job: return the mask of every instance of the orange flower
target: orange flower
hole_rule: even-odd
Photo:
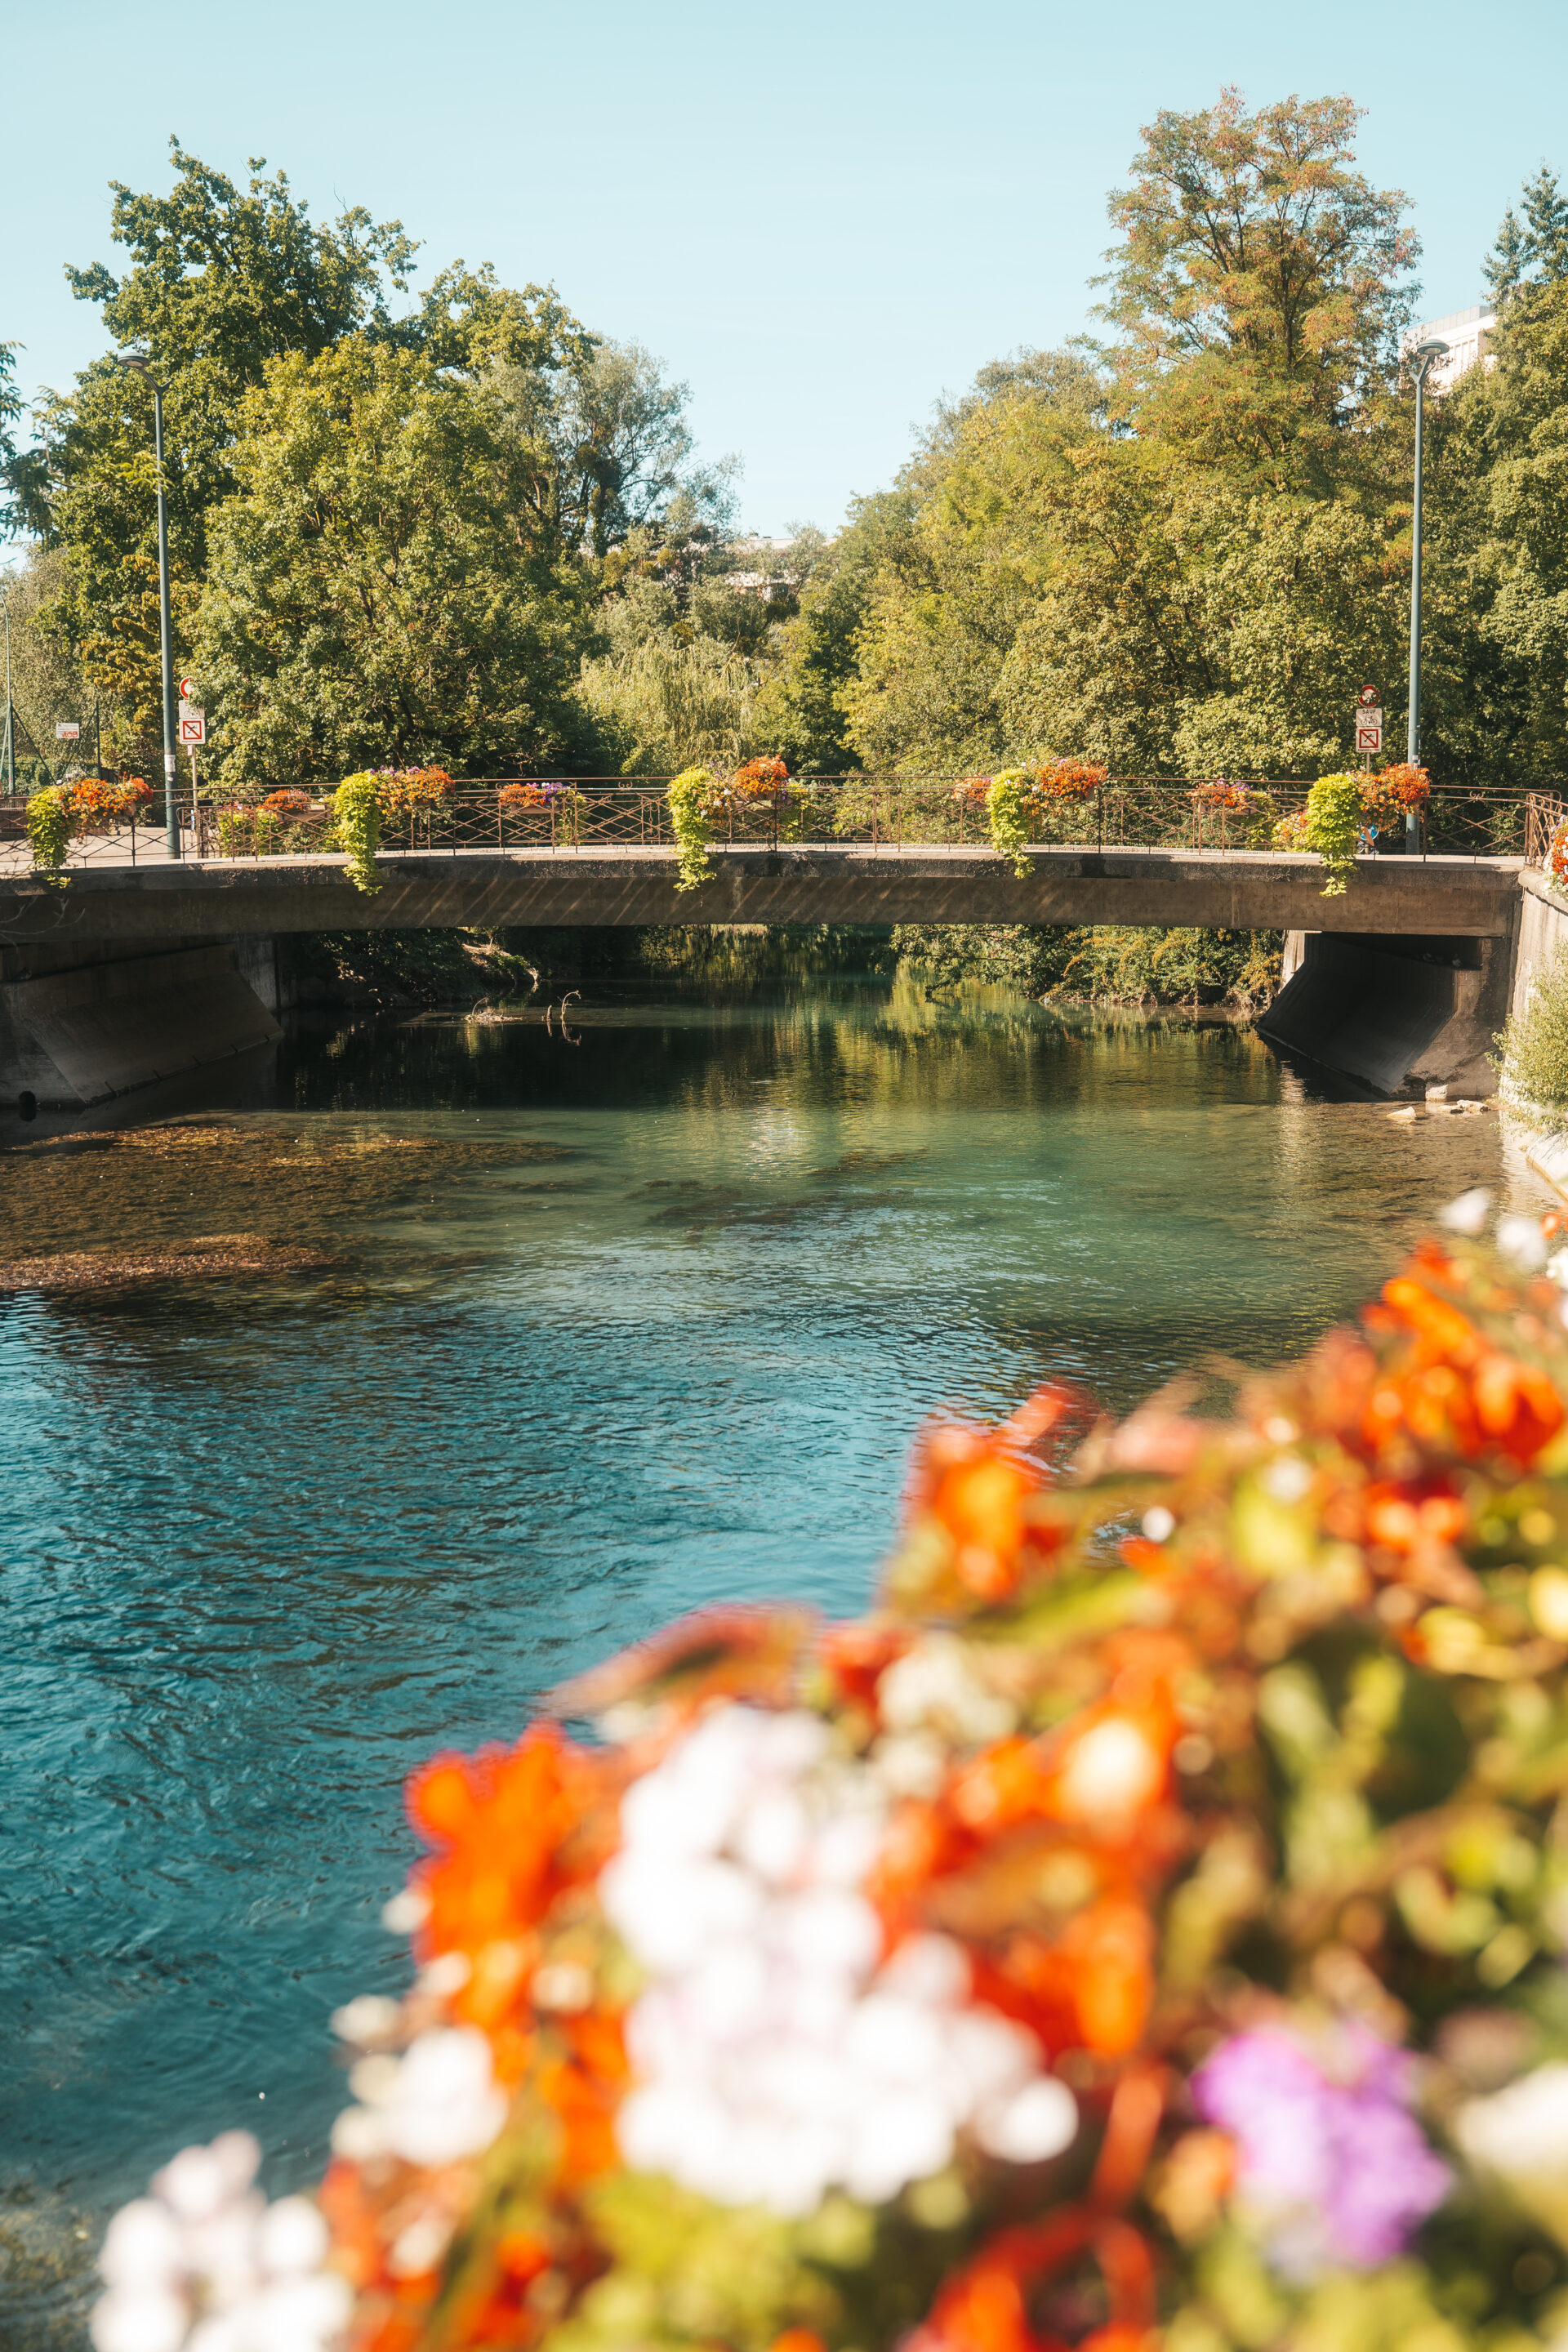
[[[1123,1835],[1137,1817],[1163,1801],[1168,1791],[1170,1755],[1179,1733],[1179,1723],[1167,1684],[1158,1682],[1140,1696],[1114,1696],[1082,1711],[1071,1723],[1042,1742],[1016,1736],[989,1748],[957,1775],[948,1796],[953,1812],[973,1832],[989,1836],[1029,1818],[1089,1824],[1099,1834]]]
[[[413,1827],[438,1852],[415,1873],[430,1909],[416,1942],[423,1957],[458,1949],[477,1959],[534,1925],[560,1887],[589,1875],[612,1848],[614,1832],[604,1804],[605,1769],[600,1760],[572,1746],[553,1725],[533,1727],[511,1751],[489,1750],[473,1758],[442,1755],[410,1778],[407,1809]],[[477,1977],[501,1973],[504,1962],[489,1959]],[[563,1850],[574,1842],[578,1852],[569,1863]]]
[[[1146,2344],[1154,2318],[1152,2263],[1145,2240],[1125,2221],[1102,2220],[1086,2207],[1068,2205],[1039,2224],[1001,2231],[943,2287],[927,2321],[909,2341],[909,2352],[1068,2352],[1065,2340],[1053,2333],[1040,2335],[1029,2326],[1026,2292],[1090,2253],[1102,2273],[1111,2306],[1110,2321],[1078,2339],[1078,2352],[1131,2352]]]
[[[908,1626],[875,1622],[849,1622],[825,1629],[818,1655],[844,1699],[874,1711],[877,1704],[877,1688],[882,1673],[907,1651],[915,1636]]]
[[[1405,1555],[1434,1544],[1453,1545],[1464,1535],[1469,1520],[1467,1507],[1448,1478],[1439,1476],[1415,1482],[1384,1482],[1369,1486],[1363,1497],[1363,1526],[1369,1541]]]

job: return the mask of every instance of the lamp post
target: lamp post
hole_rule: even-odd
[[[121,367],[144,376],[152,384],[154,401],[154,438],[157,483],[157,511],[163,751],[167,848],[172,858],[182,856],[176,786],[172,639],[168,575],[167,520],[163,433],[162,386],[153,373],[150,355],[143,350],[131,349],[114,355]]]
[[[5,774],[5,792],[14,798],[16,792],[14,728],[13,719],[11,650],[9,628],[8,594],[0,594],[0,608],[4,613],[5,670],[5,711],[3,743],[0,748],[3,752]]]
[[[1407,763],[1419,766],[1420,667],[1421,652],[1422,483],[1425,383],[1432,363],[1448,353],[1449,345],[1438,339],[1427,339],[1415,348],[1415,422],[1414,475],[1412,570],[1407,735]],[[1419,837],[1419,820],[1413,807],[1406,813],[1406,843],[1414,848]]]

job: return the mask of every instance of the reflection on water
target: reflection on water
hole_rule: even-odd
[[[838,1612],[860,1605],[892,1522],[905,1444],[923,1412],[945,1399],[994,1412],[1047,1372],[1082,1380],[1116,1405],[1217,1349],[1258,1361],[1300,1346],[1374,1283],[1437,1199],[1500,1173],[1492,1119],[1394,1125],[1378,1107],[1314,1101],[1249,1032],[1221,1024],[1068,1019],[994,992],[934,1000],[909,982],[789,982],[721,1005],[632,992],[527,1020],[374,1022],[290,1041],[254,1108],[10,1155],[0,1179],[30,1252],[243,1233],[321,1251],[331,1265],[286,1276],[18,1297],[0,1308],[8,1675],[7,1910],[0,2287],[17,2342],[56,2339],[104,2212],[184,2139],[248,2122],[268,2147],[272,2187],[310,2176],[337,2104],[325,2020],[352,1990],[396,1988],[404,1966],[376,1916],[407,1862],[399,1780],[431,1747],[514,1734],[534,1691],[682,1609],[722,1594],[791,1592]]]

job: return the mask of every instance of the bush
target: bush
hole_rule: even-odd
[[[1509,1020],[1498,1041],[1501,1054],[1494,1058],[1505,1095],[1527,1107],[1557,1116],[1568,1110],[1568,953],[1561,950],[1533,978],[1522,1011]]]

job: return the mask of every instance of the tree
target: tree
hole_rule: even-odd
[[[728,519],[732,461],[707,468],[691,465],[693,440],[687,416],[688,385],[665,382],[659,362],[640,345],[601,341],[570,367],[498,362],[490,378],[507,403],[521,435],[534,441],[550,458],[540,478],[550,492],[549,520],[563,550],[585,551],[600,561],[637,531],[656,530],[680,502],[721,525]]]
[[[815,674],[801,647],[795,659],[804,716],[826,691],[859,760],[871,766],[980,767],[1006,753],[1009,723],[996,700],[1002,675],[1020,622],[1037,597],[1049,551],[1041,537],[1037,486],[1065,463],[1068,449],[1095,438],[1105,394],[1102,375],[1082,354],[1070,352],[1026,353],[983,371],[970,394],[942,404],[890,499],[861,507],[844,562],[845,590],[823,593],[823,631]],[[839,677],[849,656],[854,675]]]
[[[706,634],[687,642],[665,635],[650,636],[626,652],[584,662],[581,677],[582,695],[622,773],[668,776],[692,763],[739,764],[758,748],[755,714],[760,678],[757,664]]]
[[[494,391],[391,341],[353,334],[315,357],[293,352],[272,362],[241,407],[232,459],[237,489],[213,518],[213,578],[202,603],[195,658],[205,694],[221,715],[215,743],[224,781],[251,787],[334,777],[353,767],[436,760],[470,771],[560,766],[574,761],[584,735],[572,688],[587,627],[583,578],[559,563],[537,525],[533,462]]]
[[[16,499],[16,473],[18,456],[14,428],[26,408],[15,382],[15,353],[23,347],[16,341],[0,341],[0,535],[9,538],[20,520]]]
[[[172,142],[176,180],[168,195],[138,194],[116,182],[110,235],[130,254],[132,268],[118,278],[102,264],[67,271],[78,298],[102,303],[105,324],[119,341],[143,343],[163,384],[173,608],[179,658],[188,657],[207,566],[209,518],[235,487],[242,404],[282,356],[315,360],[351,338],[428,355],[433,365],[477,374],[494,365],[571,372],[591,369],[595,342],[549,288],[509,289],[459,263],[439,275],[415,312],[395,318],[390,295],[406,291],[416,247],[396,221],[376,223],[363,207],[348,207],[331,224],[315,225],[281,172],[268,179],[258,158],[244,189]],[[47,491],[39,520],[69,551],[68,580],[56,614],[97,679],[126,706],[142,731],[156,734],[160,701],[151,387],[104,359],[84,370],[71,396],[51,403],[44,416]]]
[[[1353,165],[1353,136],[1361,112],[1348,98],[1283,101],[1249,113],[1233,87],[1212,107],[1187,113],[1163,110],[1144,131],[1129,187],[1112,193],[1108,209],[1121,241],[1110,253],[1103,315],[1123,338],[1114,356],[1130,418],[1208,458],[1281,487],[1324,488],[1324,471],[1347,455],[1342,428],[1375,392],[1392,386],[1415,289],[1407,281],[1418,244],[1401,224],[1402,193],[1375,190]]]
[[[1558,176],[1543,164],[1533,179],[1526,183],[1521,197],[1526,217],[1522,225],[1511,206],[1506,211],[1495,247],[1481,267],[1494,301],[1500,305],[1529,286],[1557,283],[1568,275],[1568,200],[1560,194]]]
[[[232,487],[231,457],[239,404],[271,360],[289,351],[313,357],[346,334],[368,329],[390,332],[387,287],[405,288],[415,248],[397,222],[375,224],[362,207],[347,208],[332,225],[315,226],[281,173],[264,180],[259,158],[244,190],[172,141],[175,185],[163,197],[114,184],[110,236],[131,255],[131,268],[117,278],[103,263],[66,269],[77,299],[101,303],[105,326],[120,344],[143,344],[163,385],[173,606],[184,653],[207,562],[206,519]],[[68,580],[56,618],[80,646],[90,673],[150,737],[157,731],[160,696],[156,604],[155,489],[151,386],[102,359],[81,373],[74,393],[48,403],[44,412],[44,533],[68,547]]]

